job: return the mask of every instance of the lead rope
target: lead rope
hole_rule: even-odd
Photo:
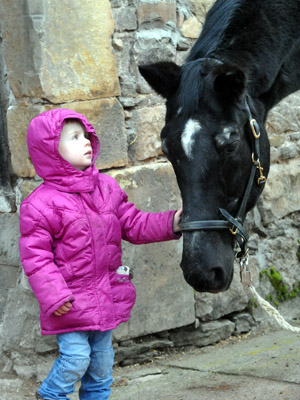
[[[244,287],[248,287],[252,295],[257,301],[261,307],[269,316],[273,318],[282,329],[288,330],[295,333],[300,333],[300,327],[296,327],[289,324],[279,312],[268,302],[260,296],[253,285],[252,285],[250,272],[248,268],[248,251],[245,256],[240,260],[241,277],[241,281]]]

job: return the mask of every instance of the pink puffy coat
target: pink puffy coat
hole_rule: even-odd
[[[22,202],[20,227],[21,231],[20,246],[21,261],[33,291],[40,304],[41,329],[43,335],[86,330],[107,330],[116,328],[118,324],[128,320],[136,297],[135,289],[128,275],[120,275],[116,273],[117,268],[122,265],[121,239],[137,244],[164,241],[179,238],[172,231],[174,211],[159,213],[143,213],[127,200],[127,196],[114,179],[98,172],[94,164],[99,152],[99,141],[92,126],[85,117],[71,110],[63,109],[56,109],[44,113],[33,119],[29,126],[27,138],[29,153],[37,174],[45,180],[35,191]],[[93,164],[84,171],[77,170],[60,156],[58,148],[60,134],[66,118],[77,118],[83,123],[86,131],[90,133],[93,150]],[[53,312],[68,301],[72,302],[72,309],[62,317],[55,316]]]

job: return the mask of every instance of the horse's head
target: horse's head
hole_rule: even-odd
[[[182,223],[187,224],[191,221],[210,221],[223,219],[219,209],[225,209],[232,217],[237,215],[248,182],[252,164],[251,131],[249,121],[249,110],[246,105],[247,81],[243,71],[234,66],[230,66],[213,59],[201,59],[195,61],[191,61],[180,67],[173,63],[160,63],[140,67],[140,72],[156,92],[166,98],[166,121],[161,133],[163,151],[173,165],[182,197],[183,205]],[[183,252],[181,265],[186,281],[197,291],[217,292],[226,290],[230,285],[233,276],[234,246],[234,235],[227,229],[219,229],[208,230],[201,229],[183,231]],[[260,126],[262,154],[261,161],[266,176],[269,168],[269,149],[267,135],[263,125],[263,120],[253,103],[251,109]],[[246,206],[246,211],[254,206],[263,188],[257,184],[255,179]]]

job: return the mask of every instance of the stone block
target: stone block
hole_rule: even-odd
[[[138,66],[152,63],[160,61],[165,61],[170,60],[175,61],[177,44],[180,37],[179,33],[174,31],[170,28],[166,29],[143,29],[132,32],[115,33],[113,43],[118,62],[118,69],[120,84],[122,91],[122,98],[131,98],[131,102],[140,102],[142,99],[137,98],[137,93],[150,93],[152,90],[139,73]],[[160,102],[163,100],[160,97]],[[147,101],[150,99],[143,99]]]
[[[119,343],[115,350],[115,362],[118,363],[122,362],[122,366],[124,366],[124,360],[127,364],[131,363],[130,364],[141,361],[141,359],[152,359],[153,352],[149,358],[149,353],[160,349],[165,350],[173,347],[173,343],[166,339],[159,339],[161,340],[155,339],[149,340],[143,341],[145,340],[139,338],[140,343],[133,343],[129,345],[124,345],[123,343]]]
[[[1,292],[0,301],[0,322],[3,318],[4,314],[9,290],[15,287],[18,277],[19,273],[19,269],[15,267],[11,266],[5,265],[0,264],[0,294]]]
[[[292,325],[297,325],[299,324],[300,314],[300,298],[299,296],[294,299],[293,299],[280,303],[278,307],[278,310],[283,317]],[[299,280],[299,276],[297,276],[297,280]]]
[[[267,182],[262,195],[263,222],[265,223],[269,223],[277,219],[283,218],[289,214],[300,210],[300,173],[299,160],[297,159],[290,159],[283,163],[279,164],[274,164],[271,166]]]
[[[292,132],[296,132],[300,131],[300,126],[299,122],[300,118],[299,101],[300,93],[299,91],[290,95],[284,99],[273,108],[268,115],[266,126],[268,132],[271,139],[273,134],[282,135],[286,133]]]
[[[252,263],[259,268],[259,271],[265,270],[269,271],[271,267],[280,272],[284,285],[287,285],[287,291],[291,291],[298,285],[299,277],[299,260],[297,255],[299,247],[299,219],[298,222],[292,217],[274,223],[266,230],[267,236],[259,241],[258,248],[255,254],[256,260]],[[269,279],[265,276],[259,281],[259,288],[264,298],[266,298],[269,294],[273,294],[274,301],[276,298],[276,291],[270,283]]]
[[[57,351],[58,350],[58,346],[57,341],[55,335],[50,335],[44,336],[38,335],[35,342],[35,352],[38,354],[42,355]]]
[[[36,366],[32,359],[28,358],[29,357],[24,357],[24,355],[16,354],[16,359],[14,359],[14,367],[13,369],[16,374],[20,377],[26,380],[35,378],[36,373]]]
[[[136,156],[137,160],[144,160],[162,155],[160,133],[164,125],[165,111],[165,106],[157,106],[155,107],[138,109],[132,113],[132,118],[133,118],[136,130],[137,139],[135,143]]]
[[[194,300],[192,288],[188,286],[184,280],[182,272],[179,267],[182,249],[181,240],[137,246],[123,242],[123,263],[133,268],[134,272],[133,282],[137,291],[137,301],[132,313],[131,319],[116,330],[115,335],[115,340],[122,340],[187,325],[194,321]],[[156,212],[171,209],[176,209],[181,201],[175,177],[171,165],[167,163],[154,163],[146,166],[134,167],[119,171],[111,171],[110,173],[127,193],[130,201],[134,202],[139,209]]]
[[[137,24],[136,9],[133,7],[121,7],[119,8],[113,9],[113,13],[115,29],[116,32],[127,31],[131,31],[137,29]]]
[[[187,0],[187,4],[192,12],[202,24],[204,23],[206,15],[209,10],[215,2],[215,0]]]
[[[124,114],[120,104],[115,98],[103,99],[80,102],[76,102],[69,104],[61,104],[60,108],[69,108],[85,115],[93,125],[100,139],[101,145],[100,156],[95,164],[99,169],[124,166],[128,164],[127,153],[127,140],[124,125]],[[32,118],[45,111],[55,108],[55,106],[43,105],[34,105],[25,107],[19,106],[10,107],[7,114],[9,145],[11,152],[11,159],[14,172],[21,177],[34,177],[35,171],[33,167],[27,150],[26,137],[28,125]]]
[[[170,340],[172,340],[175,346],[192,346],[201,347],[213,344],[230,337],[233,332],[235,328],[235,324],[228,320],[224,319],[222,320],[208,322],[200,324],[199,328],[197,329],[194,328],[184,329],[170,333]]]
[[[137,53],[137,61],[138,65],[142,65],[149,64],[161,61],[175,61],[177,42],[179,35],[174,35],[173,31],[162,29],[158,29],[156,30],[145,30],[137,31],[136,35],[136,39],[133,48],[136,55]]]
[[[250,314],[246,313],[238,313],[240,314],[236,314],[232,319],[232,320],[235,324],[235,333],[238,334],[246,333],[250,331],[251,329],[255,324],[254,318]]]
[[[27,179],[23,180],[20,186],[20,193],[21,191],[22,200],[23,200],[33,192],[43,181],[42,179],[37,180],[37,179]]]
[[[275,148],[279,147],[284,144],[286,140],[286,136],[282,134],[276,134],[272,133],[274,134],[269,134],[269,138],[270,146]]]
[[[20,234],[19,225],[19,215],[16,213],[0,213],[0,227],[1,225],[0,234],[0,264],[4,265],[8,265],[18,267],[20,264],[18,242]]]
[[[37,337],[40,336],[39,317],[39,305],[33,294],[22,289],[21,285],[16,285],[16,287],[10,290],[6,299],[5,311],[3,321],[0,327],[0,349],[7,351],[14,351],[19,352],[34,351]]]
[[[120,83],[122,90],[122,96],[136,98],[137,93],[150,93],[151,90],[149,86],[141,76],[138,70],[138,66],[152,63],[160,61],[175,60],[177,41],[180,34],[175,34],[169,29],[155,29],[151,30],[143,29],[132,32],[128,32],[116,33],[114,36],[115,50],[118,62],[118,70]]]
[[[2,378],[1,381],[1,392],[6,395],[7,393],[9,397],[11,400],[13,396],[12,392],[13,393],[18,392],[20,393],[24,391],[24,382],[22,379],[14,378],[16,377],[13,377],[9,378]],[[8,398],[8,397],[6,397],[2,399],[4,400]]]
[[[17,0],[2,0],[0,7],[4,55],[6,61],[10,86],[16,98],[21,99],[25,97],[45,99],[53,103],[63,103],[68,101],[94,99],[101,97],[112,97],[120,94],[116,62],[110,42],[114,27],[112,14],[109,0],[103,0],[99,2],[84,2],[77,0],[70,2],[63,0],[47,0],[40,2],[33,0],[22,2],[23,6]]]
[[[36,370],[36,381],[38,382],[42,382],[48,375],[58,355],[57,353],[56,353],[45,356],[46,355],[39,356],[37,357]],[[53,337],[54,341],[57,338]],[[45,339],[45,337],[42,338]]]
[[[232,313],[238,311],[244,310],[248,303],[248,296],[245,291],[243,286],[240,281],[239,266],[235,263],[235,271],[234,278],[229,289],[225,292],[220,293],[216,294],[206,293],[196,293],[195,297],[196,301],[196,317],[203,321],[207,321],[214,320]]]
[[[38,105],[27,107],[13,106],[8,109],[7,116],[7,123],[9,146],[11,153],[11,160],[13,171],[20,177],[34,177],[35,172],[28,153],[26,138],[28,126],[32,118],[33,118],[42,112],[50,109],[49,107]]]
[[[138,23],[140,28],[152,28],[150,29],[158,28],[162,28],[166,24],[170,22],[176,23],[176,2],[173,0],[169,1],[165,1],[155,2],[148,1],[140,2],[137,12]]]
[[[118,71],[120,84],[122,91],[122,96],[130,96],[131,102],[135,102],[136,90],[139,74],[136,62],[136,55],[133,49],[136,38],[135,37],[136,34],[131,32],[124,32],[122,33],[114,33],[114,39],[113,44],[118,63]],[[131,107],[133,105],[128,105]]]
[[[195,16],[191,16],[193,17],[188,18],[182,25],[181,29],[183,36],[187,38],[196,39],[199,37],[202,27],[202,25]]]
[[[9,188],[0,188],[0,213],[12,213],[16,211],[16,202],[15,193]]]

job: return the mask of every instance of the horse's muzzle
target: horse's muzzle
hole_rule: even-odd
[[[230,285],[232,278],[232,274],[228,275],[222,267],[211,267],[213,268],[203,270],[193,269],[189,272],[185,272],[186,268],[182,263],[180,267],[184,270],[184,277],[187,283],[192,286],[195,291],[200,292],[205,292],[218,293],[227,290]]]

